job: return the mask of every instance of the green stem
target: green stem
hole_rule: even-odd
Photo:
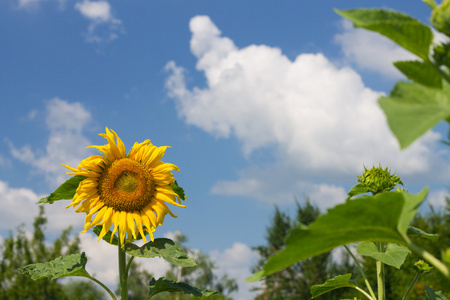
[[[417,272],[410,285],[408,289],[402,299],[402,300],[406,300],[408,295],[414,286],[415,284],[418,280],[421,274],[421,272]]]
[[[105,285],[101,282],[95,278],[89,275],[85,276],[84,277],[88,278],[93,281],[100,285],[103,288],[107,291],[113,300],[117,300],[117,299],[112,291]]]
[[[128,300],[127,279],[126,256],[126,252],[122,250],[122,246],[119,240],[118,250],[119,266],[119,270],[120,288],[121,300]]]
[[[134,258],[134,256],[131,256],[127,264],[126,271],[126,276],[128,279],[129,270],[132,262]]]
[[[344,245],[344,247],[350,255],[356,264],[357,267],[364,280],[369,292],[371,297],[369,297],[369,299],[376,300],[376,297],[369,282],[363,269],[358,259],[357,259],[346,245]]]
[[[372,298],[367,292],[360,288],[356,286],[354,288],[361,292],[363,294],[369,299],[373,299]]]
[[[377,275],[378,295],[378,300],[385,300],[385,291],[384,272],[384,265],[381,261],[377,260],[376,263]],[[383,245],[381,242],[377,242],[376,244],[379,252],[382,253],[383,251]]]
[[[430,253],[423,249],[410,242],[409,241],[408,246],[412,252],[419,256],[420,256],[430,263],[432,265],[448,279],[450,279],[450,272],[446,265],[439,260]]]

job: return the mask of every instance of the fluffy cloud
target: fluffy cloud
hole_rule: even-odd
[[[343,33],[335,35],[335,41],[340,45],[345,56],[348,61],[355,64],[360,69],[373,71],[379,73],[392,79],[399,79],[405,77],[391,64],[395,61],[402,60],[413,60],[418,58],[409,52],[398,46],[385,37],[377,33],[362,29],[354,28],[350,21],[346,20],[342,22]]]
[[[259,286],[259,283],[249,283],[245,282],[245,279],[252,275],[250,271],[252,267],[256,262],[258,255],[249,246],[239,242],[235,242],[231,248],[228,248],[221,252],[217,251],[214,251],[210,253],[211,258],[215,261],[218,268],[216,274],[220,277],[226,274],[231,278],[236,278],[239,285],[239,291],[232,295],[232,297],[237,300],[253,299],[255,295],[255,292],[250,292],[251,288]]]
[[[39,4],[40,3],[44,1],[49,1],[58,2],[59,4],[60,9],[63,9],[65,4],[66,0],[18,0],[17,2],[17,6],[19,9],[23,9],[28,10],[37,8]]]
[[[215,136],[224,138],[235,137],[241,141],[244,154],[249,155],[257,149],[273,149],[276,163],[241,171],[238,180],[219,182],[212,192],[254,196],[262,200],[269,198],[276,202],[278,197],[287,197],[287,193],[296,193],[299,189],[318,180],[325,182],[342,181],[343,177],[353,180],[362,170],[362,166],[382,163],[404,175],[425,174],[433,167],[438,167],[434,156],[438,156],[434,150],[439,134],[431,132],[405,151],[400,151],[397,142],[389,130],[384,116],[375,101],[382,94],[365,87],[358,73],[349,67],[339,68],[321,54],[301,54],[293,61],[289,60],[280,49],[263,45],[251,45],[239,50],[228,37],[222,37],[220,31],[207,16],[197,16],[190,21],[191,39],[191,50],[198,60],[196,68],[205,74],[206,88],[187,88],[184,69],[169,61],[166,67],[170,74],[166,82],[169,96],[175,99],[179,116],[189,124],[194,125]]]
[[[2,208],[2,216],[0,219],[0,230],[9,230],[24,223],[26,231],[32,231],[32,222],[34,217],[38,215],[39,208],[36,202],[45,195],[38,195],[30,189],[26,188],[16,188],[10,187],[8,183],[0,181],[0,196]],[[53,234],[59,234],[64,229],[72,225],[76,231],[81,229],[84,222],[84,214],[77,214],[70,210],[65,211],[64,207],[68,205],[68,201],[58,201],[51,205],[45,205],[45,212],[48,222],[46,228],[46,232]]]
[[[435,207],[439,208],[443,208],[445,207],[447,203],[446,202],[447,197],[449,197],[449,190],[447,189],[442,189],[440,190],[435,190],[431,191],[427,199],[427,202]]]
[[[82,159],[86,157],[87,151],[85,147],[91,144],[89,140],[83,135],[83,130],[91,121],[91,113],[85,109],[81,103],[76,102],[72,103],[58,98],[54,98],[47,102],[46,111],[46,125],[50,132],[49,139],[44,154],[37,154],[39,151],[32,150],[30,146],[26,145],[19,149],[9,142],[11,153],[17,159],[32,166],[39,174],[44,174],[47,181],[54,188],[68,178],[64,173],[64,167],[61,166],[61,162],[73,166],[77,166]]]
[[[39,200],[39,196],[29,189],[25,188],[11,188],[6,182],[0,181],[0,196],[2,207],[2,216],[0,219],[0,229],[11,229],[14,227],[26,222],[29,223],[38,212],[38,207],[34,204]]]
[[[83,0],[85,1],[75,3],[75,9],[79,11],[81,15],[88,19],[90,22],[86,36],[86,41],[94,43],[109,42],[118,38],[118,33],[123,33],[123,28],[121,20],[114,17],[111,11],[111,7],[108,2],[103,0],[99,1],[95,1]],[[99,34],[100,27],[107,28],[106,32]]]

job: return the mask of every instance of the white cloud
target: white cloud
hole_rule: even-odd
[[[2,208],[0,222],[0,229],[12,229],[22,223],[28,224],[38,213],[38,207],[34,204],[41,198],[31,190],[26,188],[11,188],[7,182],[0,181],[0,196]]]
[[[35,6],[42,0],[18,0],[18,7],[23,9],[24,8],[36,7]]]
[[[103,0],[99,1],[94,1],[84,0],[81,2],[77,2],[75,5],[75,9],[79,11],[82,15],[90,21],[87,33],[85,34],[87,42],[96,43],[109,42],[118,38],[118,33],[123,33],[123,28],[121,20],[114,17],[111,11],[111,7],[108,2]],[[99,31],[103,29],[108,29],[100,35]]]
[[[39,208],[36,202],[45,195],[39,195],[30,189],[26,188],[11,188],[7,182],[0,181],[0,199],[2,207],[0,222],[0,229],[5,230],[12,229],[24,223],[26,231],[32,231],[32,224],[33,220],[38,214]],[[47,220],[46,232],[52,233],[59,233],[71,225],[77,230],[81,230],[84,223],[85,214],[78,214],[73,211],[63,209],[70,203],[67,201],[58,201],[53,204],[48,204],[44,206]]]
[[[430,192],[427,198],[427,202],[437,208],[444,208],[446,205],[446,198],[449,197],[450,194],[448,189],[443,189],[439,190],[434,190]]]
[[[239,286],[239,290],[231,295],[233,299],[240,300],[253,299],[256,293],[249,290],[260,285],[260,283],[251,283],[245,282],[245,279],[252,275],[251,270],[252,266],[256,263],[258,256],[256,252],[252,250],[249,246],[239,242],[235,242],[231,248],[228,248],[221,252],[217,251],[211,251],[210,256],[219,269],[215,272],[219,278],[226,274],[231,278],[236,278]]]
[[[343,178],[354,180],[356,174],[360,174],[364,165],[388,165],[404,177],[416,174],[425,174],[436,167],[442,175],[443,165],[438,163],[440,155],[435,152],[440,134],[430,132],[406,150],[400,151],[397,142],[388,128],[386,120],[376,101],[381,94],[364,86],[360,76],[350,67],[338,68],[322,54],[301,54],[292,62],[277,48],[261,45],[251,45],[239,50],[229,38],[221,36],[220,31],[207,16],[197,16],[190,21],[190,28],[192,32],[191,50],[198,60],[196,68],[205,74],[207,87],[187,89],[185,77],[187,71],[170,61],[165,68],[171,73],[166,82],[169,96],[175,99],[179,116],[189,123],[215,136],[224,138],[235,137],[242,143],[243,151],[247,155],[258,149],[271,149],[276,162],[258,167],[253,166],[240,172],[238,181],[221,181],[211,190],[216,193],[251,196],[265,201],[270,197],[272,202],[277,202],[313,182],[327,183],[338,181],[342,184]]]
[[[31,10],[38,8],[39,4],[45,1],[46,2],[50,2],[48,1],[54,2],[58,2],[60,10],[61,9],[63,9],[65,5],[66,0],[18,0],[17,3],[17,7],[18,9]]]
[[[50,132],[49,139],[45,150],[43,154],[39,154],[39,151],[34,150],[27,144],[18,150],[10,141],[9,144],[12,156],[32,166],[39,174],[44,174],[47,181],[53,187],[55,187],[63,182],[68,177],[65,173],[66,169],[60,164],[63,163],[75,167],[86,157],[89,151],[84,148],[92,143],[83,135],[83,130],[91,121],[91,113],[85,109],[81,103],[77,102],[72,103],[58,98],[49,100],[46,107],[46,125]]]
[[[313,184],[311,193],[309,195],[310,199],[319,207],[323,209],[324,208],[330,208],[336,205],[345,201],[347,196],[347,193],[344,188],[335,185],[321,184]]]
[[[392,79],[399,79],[405,77],[391,64],[395,61],[404,60],[413,60],[418,58],[409,52],[398,46],[393,42],[387,38],[379,34],[364,29],[354,28],[350,21],[344,20],[342,23],[343,33],[335,34],[335,41],[340,45],[347,60],[352,63],[355,63],[358,68],[377,72]]]

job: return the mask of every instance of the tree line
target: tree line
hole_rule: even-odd
[[[43,206],[40,206],[39,214],[34,218],[32,235],[28,237],[21,225],[0,243],[1,258],[0,265],[0,300],[21,299],[51,300],[88,299],[107,299],[107,295],[92,282],[83,280],[54,280],[44,279],[36,281],[20,273],[19,268],[28,264],[44,262],[63,256],[80,252],[80,241],[78,235],[73,235],[70,227],[66,229],[51,243],[47,243],[44,231],[47,222]],[[354,265],[346,252],[333,251],[297,263],[282,271],[266,277],[259,288],[255,289],[256,300],[312,299],[309,290],[312,285],[321,284],[339,274],[351,273],[356,274]],[[183,282],[206,289],[216,290],[221,293],[207,298],[214,300],[232,300],[231,294],[239,289],[236,280],[225,275],[219,278],[214,274],[215,264],[209,256],[199,251],[193,252],[185,247],[187,236],[178,233],[173,240],[179,244],[196,260],[198,266],[191,268],[183,268],[171,265],[165,276],[173,280]],[[252,273],[260,270],[269,257],[284,248],[286,237],[291,229],[297,226],[307,226],[320,216],[320,209],[307,199],[301,205],[298,201],[295,212],[283,211],[275,205],[273,215],[266,229],[265,244],[253,248],[259,255],[260,259],[252,269]],[[446,199],[447,205],[442,209],[436,209],[430,206],[426,212],[416,215],[411,225],[430,233],[440,234],[439,241],[426,240],[413,236],[412,239],[421,239],[419,243],[428,251],[440,259],[443,254],[440,250],[450,248],[450,199]],[[401,270],[386,269],[386,290],[395,299],[400,299],[415,273],[413,266],[418,258],[410,254]],[[152,274],[140,266],[139,262],[133,261],[129,271],[129,300],[145,299],[148,294],[147,283],[153,278]],[[439,279],[433,271],[423,276],[407,299],[423,299],[425,284],[440,290]],[[317,299],[355,299],[353,290],[339,289],[332,293],[327,293]],[[173,300],[200,299],[176,293],[163,293],[152,298],[158,300]],[[368,259],[361,262],[365,270],[373,270],[374,261]],[[375,281],[376,273],[366,273],[370,281]],[[362,278],[355,278],[359,285],[364,286]]]

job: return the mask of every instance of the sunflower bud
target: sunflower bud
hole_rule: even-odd
[[[428,264],[422,260],[418,260],[413,266],[413,267],[417,272],[422,273],[426,273],[432,270],[432,267]]]
[[[394,174],[390,175],[390,171],[387,167],[384,169],[380,166],[378,167],[373,167],[370,169],[364,168],[365,170],[362,176],[358,176],[358,181],[360,185],[366,188],[368,192],[372,192],[373,195],[389,191],[395,188],[397,184],[403,185],[403,184],[399,177]]]
[[[439,31],[446,34],[448,36],[450,36],[450,0],[444,0],[441,4],[435,7],[432,12],[431,21],[432,25]]]

